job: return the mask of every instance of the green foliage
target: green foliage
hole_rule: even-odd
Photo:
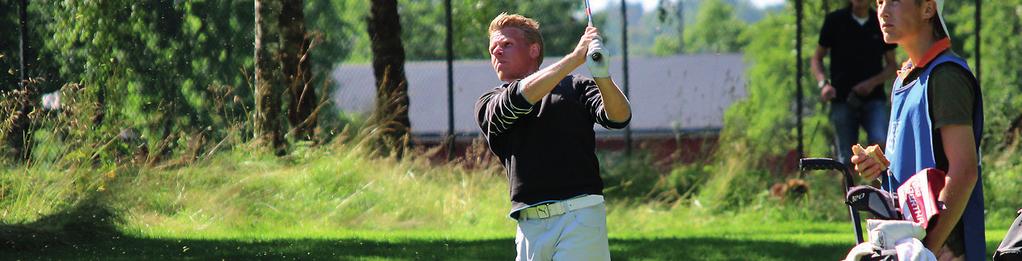
[[[667,56],[676,54],[681,53],[683,46],[682,40],[680,37],[668,35],[662,35],[655,38],[653,46],[651,51],[654,56]]]
[[[703,184],[714,172],[714,165],[693,164],[672,166],[657,166],[652,155],[647,153],[639,152],[634,155],[628,156],[616,153],[606,153],[601,156],[601,176],[605,185],[604,193],[609,198],[630,204],[646,204],[662,206],[674,206],[687,204],[703,188]]]
[[[488,59],[488,27],[491,20],[502,12],[517,13],[539,21],[545,44],[544,52],[546,56],[556,56],[563,55],[573,50],[586,25],[584,18],[580,20],[572,14],[580,13],[583,9],[581,1],[452,1],[452,18],[455,59]],[[401,1],[402,37],[403,41],[411,44],[405,44],[406,54],[409,60],[443,60],[446,56],[445,40],[446,34],[443,0],[430,0],[428,1]]]
[[[172,149],[177,144],[168,141],[174,136],[208,129],[212,137],[224,137],[228,121],[242,117],[251,93],[240,87],[247,81],[241,72],[251,61],[251,47],[245,42],[251,42],[251,37],[235,33],[251,29],[252,13],[247,11],[251,5],[233,1],[203,1],[173,2],[169,1],[131,2],[104,1],[98,2],[37,1],[32,4],[46,9],[45,16],[53,18],[44,25],[53,35],[52,39],[44,42],[45,50],[65,59],[54,61],[62,78],[70,82],[81,83],[100,107],[98,112],[105,116],[97,122],[99,132],[115,133],[122,128],[137,128],[150,147]],[[213,102],[221,102],[219,112]]]
[[[12,90],[17,86],[19,80],[19,76],[14,69],[18,67],[18,37],[20,34],[18,30],[18,3],[13,0],[0,0],[0,5],[5,7],[0,12],[0,24],[9,25],[0,27],[0,35],[5,36],[0,38],[0,68],[4,69],[0,71],[0,92]]]
[[[996,219],[1011,219],[1017,215],[1016,210],[1022,208],[1022,198],[1019,197],[1019,191],[1022,191],[1022,159],[1019,157],[1018,144],[1013,144],[1014,148],[998,153],[991,157],[984,157],[983,179],[984,199],[989,216]]]
[[[243,143],[251,136],[248,121],[254,102],[249,84],[253,65],[253,1],[200,0],[196,1],[150,1],[146,2],[90,1],[32,1],[29,10],[30,44],[37,54],[29,75],[41,81],[34,86],[39,94],[59,90],[66,84],[75,84],[82,91],[74,105],[66,104],[64,109],[92,115],[89,119],[81,119],[78,126],[54,126],[68,122],[44,118],[34,129],[85,127],[91,147],[98,147],[123,130],[137,130],[145,144],[157,158],[179,154],[186,150],[206,148],[204,141],[233,141],[227,144]],[[335,62],[345,59],[350,51],[345,36],[354,32],[350,26],[358,17],[347,5],[363,1],[308,1],[307,8],[319,12],[311,12],[309,26],[313,37],[325,35],[326,46],[313,49],[314,87],[325,81]],[[2,46],[0,61],[5,71],[3,82],[16,81],[17,56],[11,54],[17,46],[17,26],[4,27],[0,39]],[[320,113],[324,123],[336,128],[331,105]],[[1,19],[16,19],[16,9],[4,9],[0,14]],[[51,150],[41,158],[60,159],[59,151],[81,155],[67,150]],[[64,142],[50,139],[42,142],[59,147]],[[332,12],[339,10],[346,15],[336,19]],[[95,156],[105,160],[109,153],[103,152]],[[14,1],[4,1],[4,6],[14,6]],[[75,107],[88,104],[89,109]],[[5,83],[3,89],[14,88]]]
[[[657,169],[651,164],[651,156],[644,153],[640,153],[633,157],[625,157],[622,155],[616,155],[604,154],[600,161],[601,167],[601,177],[604,182],[606,195],[610,198],[628,198],[642,201],[648,199],[648,195],[660,192],[655,189],[658,179],[661,179],[661,175]]]
[[[694,24],[686,29],[684,37],[686,51],[692,53],[706,52],[719,53],[730,53],[740,51],[744,45],[743,39],[739,37],[747,27],[745,23],[737,18],[733,8],[722,0],[707,0],[702,2]]]
[[[319,75],[323,72],[328,72],[335,65],[343,61],[366,63],[370,61],[370,49],[368,37],[366,32],[365,18],[369,11],[369,2],[354,0],[330,0],[328,1],[306,1],[305,12],[307,31],[316,32],[322,36],[322,41],[318,48],[315,48],[311,57],[316,71],[321,73],[313,73]]]
[[[797,145],[795,110],[795,24],[794,10],[789,4],[782,12],[770,14],[744,31],[740,37],[748,42],[743,49],[748,64],[747,75],[748,81],[746,98],[733,104],[725,113],[717,164],[718,173],[710,178],[700,197],[714,208],[721,210],[732,210],[743,206],[756,208],[771,202],[766,200],[767,190],[771,184],[784,181],[791,173],[783,173],[783,164],[779,164]],[[804,130],[806,155],[812,157],[825,157],[831,154],[831,129],[827,114],[827,104],[820,102],[815,88],[805,86],[814,86],[808,64],[808,58],[815,49],[819,27],[828,10],[824,9],[820,2],[806,2],[802,51],[805,58],[802,83],[804,94]],[[827,184],[812,184],[816,180],[808,179],[810,187],[827,186]]]

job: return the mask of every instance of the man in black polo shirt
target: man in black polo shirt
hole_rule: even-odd
[[[897,66],[893,50],[897,45],[884,43],[875,11],[869,7],[869,0],[849,0],[849,7],[827,14],[821,31],[817,49],[811,62],[814,75],[818,82],[822,100],[831,102],[830,120],[836,131],[836,142],[837,159],[847,164],[851,155],[850,146],[857,143],[860,125],[866,130],[868,144],[885,144],[888,125],[889,111],[886,103],[887,97],[882,86],[886,81],[894,76]],[[830,54],[830,78],[824,73],[823,57]]]
[[[509,216],[519,222],[516,240],[518,260],[610,260],[606,226],[606,212],[602,194],[603,186],[595,153],[595,137],[593,126],[597,123],[608,128],[624,128],[631,119],[630,107],[627,100],[608,74],[610,56],[603,56],[599,62],[592,60],[592,53],[603,52],[597,29],[589,26],[573,51],[550,66],[539,69],[543,56],[543,44],[538,22],[524,16],[500,14],[489,25],[489,50],[492,65],[499,79],[506,83],[482,95],[475,105],[477,121],[492,153],[501,160],[509,180],[512,209]],[[595,79],[568,74],[584,62]]]

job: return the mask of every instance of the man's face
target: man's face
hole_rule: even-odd
[[[885,42],[902,44],[908,39],[914,39],[922,34],[931,32],[926,28],[928,15],[932,15],[936,10],[928,12],[927,7],[933,7],[932,1],[924,0],[877,0],[878,15]],[[921,4],[917,4],[916,1],[927,1]]]
[[[523,31],[517,28],[508,27],[492,33],[489,42],[489,52],[491,56],[491,64],[498,77],[503,81],[510,81],[523,78],[533,71],[538,67],[537,63],[539,54],[538,43],[529,44],[526,39]]]

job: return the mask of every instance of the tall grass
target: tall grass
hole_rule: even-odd
[[[80,194],[95,192],[103,194],[103,201],[122,216],[124,230],[146,234],[181,233],[204,235],[230,234],[234,231],[313,231],[324,229],[376,230],[409,229],[445,230],[459,228],[494,229],[509,224],[504,214],[508,204],[505,183],[490,169],[470,170],[454,165],[433,167],[424,159],[397,160],[393,158],[370,158],[365,148],[342,145],[328,149],[307,150],[280,158],[267,153],[250,154],[244,149],[228,152],[209,160],[176,170],[136,169],[115,169],[99,176],[77,175],[78,181],[68,181],[61,178],[64,174],[53,171],[33,171],[27,175],[4,174],[4,184],[11,184],[13,189],[4,189],[6,195],[17,195],[2,203],[11,214],[3,218],[4,223],[27,222],[65,206]],[[75,185],[83,182],[91,186]],[[54,202],[43,205],[39,202]]]
[[[89,158],[105,148],[101,145],[59,149],[55,134],[36,135],[46,142],[39,151],[62,149],[78,153],[25,166],[0,168],[0,225],[37,225],[39,220],[48,220],[47,229],[61,229],[60,223],[72,222],[62,214],[85,204],[96,204],[117,216],[112,220],[122,233],[150,237],[248,238],[354,235],[481,236],[505,237],[513,234],[514,222],[505,216],[510,206],[504,169],[492,159],[481,140],[477,140],[466,157],[452,162],[434,162],[430,159],[437,149],[416,149],[399,158],[394,153],[381,155],[371,138],[377,127],[356,115],[346,115],[348,121],[329,143],[295,143],[288,154],[279,158],[273,152],[226,138],[224,149],[208,148],[201,156],[185,163],[154,165],[130,160],[129,149],[118,149],[107,158]],[[611,235],[672,235],[673,231],[696,229],[739,235],[742,231],[717,229],[735,224],[781,224],[847,220],[839,176],[826,173],[809,173],[803,178],[808,185],[807,194],[771,196],[769,187],[792,177],[793,173],[775,173],[766,160],[758,157],[742,143],[724,143],[707,162],[661,166],[646,152],[628,156],[615,152],[604,152],[599,155],[608,203],[608,219]],[[1019,162],[1013,151],[985,158],[988,208],[999,219],[1007,219],[1022,199],[1017,198]]]

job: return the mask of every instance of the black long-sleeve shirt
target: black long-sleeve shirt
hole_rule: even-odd
[[[594,80],[576,75],[568,75],[552,91],[535,104],[529,104],[521,92],[520,80],[506,83],[482,95],[475,105],[477,121],[492,153],[501,160],[509,179],[512,213],[528,206],[546,201],[567,199],[584,194],[602,195],[603,184],[599,174],[599,167],[595,151],[595,135],[592,124],[597,123],[609,129],[622,129],[631,121],[614,122],[606,115],[601,94]]]

